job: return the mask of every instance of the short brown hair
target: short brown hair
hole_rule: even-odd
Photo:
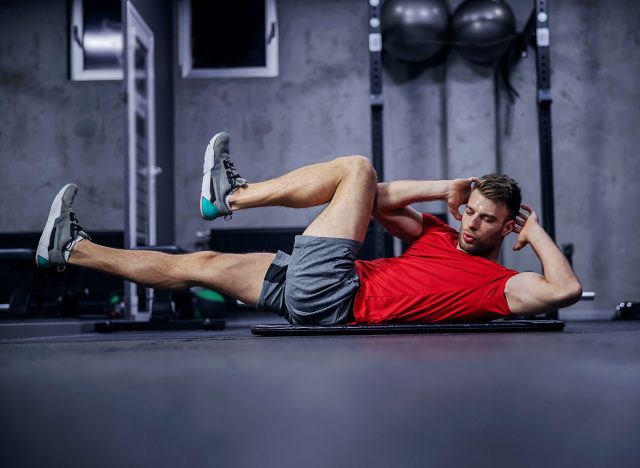
[[[488,174],[481,177],[474,186],[474,189],[478,189],[483,196],[495,202],[502,202],[507,206],[511,219],[516,219],[520,209],[522,199],[521,190],[516,181],[509,176],[498,174]]]

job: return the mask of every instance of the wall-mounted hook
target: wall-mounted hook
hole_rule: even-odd
[[[266,44],[269,45],[271,41],[275,38],[276,32],[276,26],[275,22],[272,22],[271,25],[269,34]]]
[[[82,39],[80,38],[79,29],[77,25],[74,25],[73,28],[73,38],[80,48],[84,50],[84,45]]]

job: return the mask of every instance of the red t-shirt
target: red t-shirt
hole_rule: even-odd
[[[355,267],[360,280],[360,287],[355,298],[353,308],[356,323],[407,322],[432,323],[446,321],[484,321],[511,314],[504,293],[504,288],[508,279],[518,273],[489,260],[456,249],[459,233],[433,215],[423,214],[423,230],[421,236],[399,257],[356,262]]]

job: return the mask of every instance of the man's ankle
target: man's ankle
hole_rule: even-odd
[[[91,241],[81,236],[76,236],[76,238],[65,248],[66,252],[65,251],[66,262],[69,264],[74,264],[74,258],[77,258],[79,253],[80,257],[86,252],[86,248]],[[87,242],[81,242],[85,240]],[[72,259],[72,254],[74,254],[73,257]]]

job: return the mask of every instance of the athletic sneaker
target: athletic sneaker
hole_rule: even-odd
[[[231,208],[228,201],[230,195],[234,193],[238,188],[247,184],[247,180],[240,176],[229,156],[229,136],[225,131],[215,135],[211,140],[205,152],[200,208],[203,219],[212,220],[222,216],[231,217]]]
[[[74,184],[66,184],[59,192],[54,199],[50,210],[49,215],[38,245],[36,256],[36,264],[40,267],[47,267],[56,266],[64,268],[68,260],[72,249],[81,239],[90,239],[90,236],[80,227],[72,206],[78,187]]]

